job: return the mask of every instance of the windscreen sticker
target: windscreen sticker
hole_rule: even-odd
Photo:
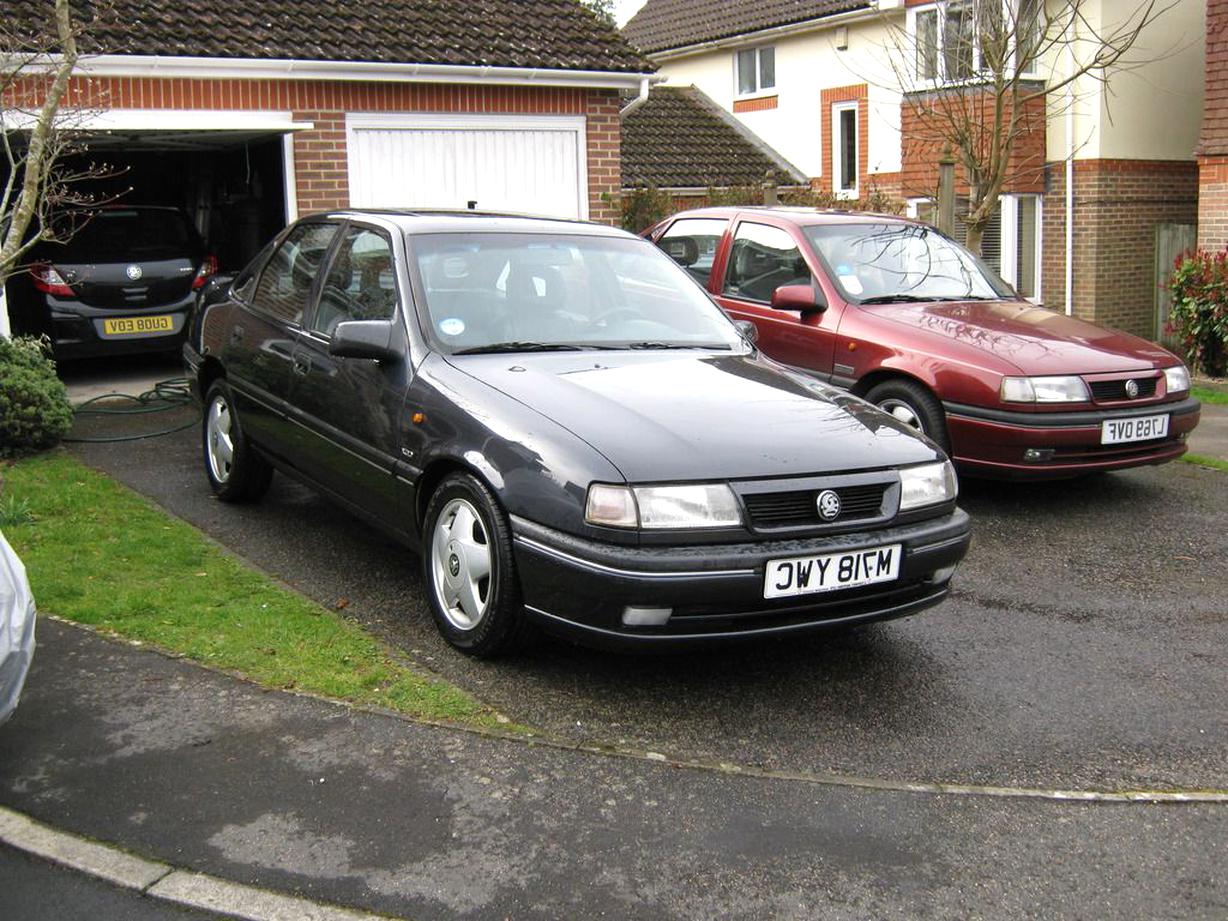
[[[862,284],[857,276],[852,274],[840,274],[839,279],[846,291],[853,295],[860,295],[864,289]]]
[[[445,318],[439,322],[438,327],[441,333],[448,336],[460,336],[465,330],[465,324],[460,318]]]

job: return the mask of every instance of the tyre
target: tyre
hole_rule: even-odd
[[[438,629],[449,643],[465,653],[480,657],[491,657],[511,651],[522,644],[528,632],[513,557],[510,531],[505,517],[487,486],[469,474],[455,473],[445,477],[434,492],[427,507],[423,531],[425,545],[422,554],[427,595]]]
[[[942,406],[932,392],[917,382],[901,379],[892,379],[876,384],[865,394],[865,399],[902,422],[923,433],[949,454],[950,446]]]
[[[208,388],[204,403],[205,409],[202,424],[202,443],[205,469],[213,492],[221,500],[234,503],[259,501],[268,489],[273,471],[271,466],[254,451],[244,436],[236,412],[232,392],[224,379],[218,379]]]

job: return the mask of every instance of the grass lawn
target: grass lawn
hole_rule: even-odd
[[[1194,385],[1191,389],[1191,396],[1199,400],[1204,403],[1222,405],[1228,405],[1228,387],[1216,388],[1199,385]]]
[[[1187,453],[1181,457],[1181,461],[1201,466],[1213,468],[1228,472],[1228,461],[1223,460],[1216,458],[1194,454]]]
[[[285,588],[221,550],[188,524],[171,517],[135,493],[59,452],[0,466],[4,483],[0,506],[5,536],[25,562],[39,609],[217,667],[232,670],[268,687],[297,689],[339,699],[388,708],[423,719],[483,726],[504,722],[493,711],[453,685],[420,676],[395,660],[389,650],[354,624]]]

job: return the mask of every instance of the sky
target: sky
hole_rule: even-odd
[[[619,26],[625,24],[638,10],[644,4],[645,0],[615,0],[614,4],[616,20]]]

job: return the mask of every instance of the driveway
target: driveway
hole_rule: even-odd
[[[966,483],[961,503],[974,517],[974,544],[948,603],[912,618],[802,642],[766,643],[686,656],[632,657],[597,653],[550,640],[517,659],[478,663],[450,650],[436,634],[423,596],[415,556],[281,476],[260,507],[229,507],[210,498],[193,431],[167,437],[118,445],[78,445],[77,454],[217,538],[225,546],[329,607],[337,607],[426,667],[460,684],[516,720],[569,740],[613,744],[695,761],[728,762],[790,773],[850,775],[861,778],[1073,790],[1227,789],[1228,779],[1228,607],[1222,574],[1228,570],[1228,511],[1225,474],[1181,464],[1041,486]]]

